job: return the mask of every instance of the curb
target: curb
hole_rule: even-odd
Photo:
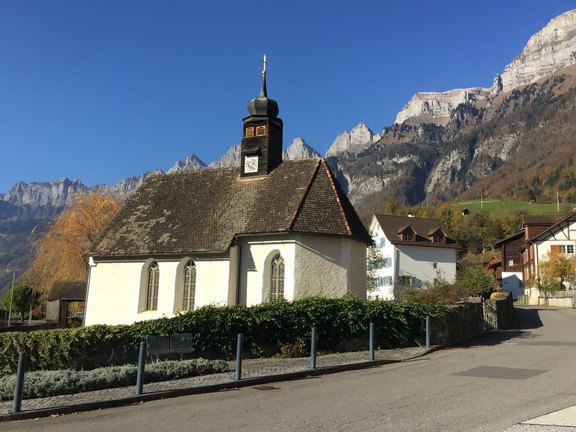
[[[224,390],[237,389],[275,382],[290,381],[309,377],[363,369],[389,364],[398,363],[420,357],[434,351],[439,348],[434,347],[421,354],[405,360],[377,360],[333,366],[321,367],[314,369],[249,378],[217,384],[154,392],[102,401],[88,402],[70,405],[23,411],[16,413],[0,414],[0,423],[9,421],[30,419],[97,410],[125,406],[139,403],[188,395],[211,393]]]

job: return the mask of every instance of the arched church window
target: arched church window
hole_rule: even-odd
[[[182,310],[194,310],[195,301],[196,281],[196,267],[194,261],[189,261],[184,268],[184,282],[183,291],[182,306]]]
[[[147,295],[146,300],[146,310],[157,310],[158,299],[159,279],[159,267],[157,261],[150,264],[148,271]]]
[[[271,263],[271,287],[270,300],[278,300],[284,298],[284,271],[285,267],[283,258],[278,254],[273,259]]]

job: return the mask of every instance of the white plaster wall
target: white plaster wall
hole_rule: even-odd
[[[214,259],[212,260],[194,260],[197,268],[196,283],[197,287],[196,291],[195,304],[196,308],[207,305],[216,305],[223,306],[227,305],[228,300],[229,278],[229,259]]]
[[[374,277],[381,278],[390,277],[391,283],[379,286],[379,288],[368,294],[369,298],[373,299],[377,298],[381,299],[390,300],[394,300],[394,292],[393,288],[395,279],[396,257],[395,246],[386,237],[380,226],[377,222],[375,217],[373,217],[370,228],[370,232],[375,243],[378,247],[383,258],[388,258],[390,263],[389,266],[378,269],[373,273]],[[384,238],[384,246],[381,248],[381,242]]]
[[[102,262],[90,268],[89,280],[85,316],[85,325],[104,324],[130,324],[138,320],[137,316],[141,271],[143,262]]]
[[[453,249],[447,249],[431,247],[408,246],[402,245],[399,249],[399,269],[398,276],[413,276],[423,282],[433,282],[435,278],[441,279],[450,282],[454,282],[456,275],[456,251]],[[433,263],[437,263],[435,269]]]
[[[366,298],[366,245],[358,241],[349,239],[318,236],[299,236],[297,239],[295,260],[297,271],[295,275],[295,289],[296,297],[303,297],[315,295],[322,295],[328,297],[340,297],[349,292],[356,294],[361,298]]]
[[[516,300],[520,297],[524,295],[524,290],[522,282],[523,278],[522,272],[502,272],[502,288],[503,290],[512,294],[513,300]]]
[[[285,267],[284,284],[284,295],[287,300],[292,300],[294,296],[295,240],[290,236],[279,236],[277,237],[264,237],[255,240],[246,238],[240,240],[239,243],[241,252],[240,265],[240,296],[239,300],[240,304],[253,305],[258,304],[262,302],[264,268],[266,259],[273,251],[277,250],[284,260]]]
[[[173,260],[167,261],[157,260],[160,273],[158,299],[158,308],[154,311],[138,312],[140,293],[142,269],[145,264],[145,260],[126,262],[99,262],[90,269],[88,297],[87,295],[85,325],[102,324],[129,324],[138,321],[174,316],[174,307],[176,283],[176,271],[180,260]],[[229,262],[226,258],[212,260],[194,260],[197,268],[196,293],[196,307],[210,304],[227,305]]]

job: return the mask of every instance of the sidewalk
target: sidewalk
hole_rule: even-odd
[[[13,401],[0,402],[0,422],[41,417],[122,406],[141,402],[193,394],[214,392],[226,389],[265,384],[272,382],[292,380],[312,376],[364,368],[407,360],[425,355],[437,348],[414,347],[402,349],[375,351],[375,361],[368,360],[368,351],[333,354],[317,357],[317,369],[310,369],[310,358],[266,359],[254,359],[244,360],[242,364],[242,380],[234,381],[235,362],[229,362],[230,372],[195,377],[177,380],[145,384],[143,395],[136,395],[135,386],[109,389],[75,394],[23,400],[20,413],[10,413]]]

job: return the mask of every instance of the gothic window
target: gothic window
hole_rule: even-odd
[[[245,130],[245,137],[254,137],[254,127],[247,127]]]
[[[284,261],[278,253],[273,259],[271,265],[271,285],[270,300],[278,300],[284,298],[284,270],[285,268]]]
[[[196,267],[193,261],[189,261],[184,269],[184,281],[182,303],[182,310],[194,310],[195,301],[196,279]]]
[[[153,262],[148,269],[147,291],[146,304],[146,310],[157,310],[158,299],[159,277],[159,268],[157,262]]]

